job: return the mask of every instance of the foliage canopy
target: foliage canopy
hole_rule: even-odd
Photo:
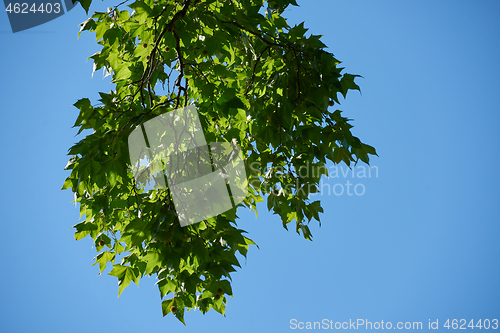
[[[197,224],[181,227],[168,190],[145,191],[136,184],[131,169],[127,138],[136,127],[161,114],[192,104],[196,106],[207,142],[237,142],[246,160],[248,183],[248,195],[240,206],[245,206],[257,212],[257,205],[267,194],[267,208],[279,216],[285,229],[293,222],[295,230],[308,240],[312,238],[308,225],[311,219],[320,220],[321,206],[319,201],[310,202],[308,194],[317,192],[321,175],[327,175],[326,162],[353,164],[360,160],[367,163],[376,150],[351,134],[349,120],[330,108],[339,103],[339,93],[345,98],[349,90],[360,90],[354,80],[358,75],[347,74],[317,35],[306,36],[304,23],[290,27],[282,14],[289,5],[297,6],[296,0],[278,0],[266,2],[262,0],[139,0],[129,4],[125,2],[105,12],[97,12],[81,24],[80,32],[87,30],[95,33],[101,50],[90,57],[94,63],[94,71],[102,69],[111,77],[116,89],[108,93],[100,92],[99,104],[93,106],[87,97],[73,104],[80,110],[74,127],[93,131],[69,149],[70,159],[66,168],[72,171],[62,189],[72,189],[84,220],[74,226],[76,240],[91,236],[98,252],[95,261],[102,273],[109,262],[113,264],[109,274],[118,277],[119,294],[133,281],[137,284],[144,275],[157,275],[164,316],[170,312],[183,323],[185,310],[199,308],[204,314],[212,308],[224,315],[227,295],[232,296],[230,275],[239,265],[236,252],[245,256],[252,242],[236,224],[236,208]],[[80,0],[87,13],[92,0]]]

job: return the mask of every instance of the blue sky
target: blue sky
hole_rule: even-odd
[[[350,183],[364,189],[364,195],[318,195],[324,208],[321,227],[311,221],[314,242],[306,241],[292,231],[284,231],[278,218],[261,205],[258,220],[253,213],[241,210],[239,224],[261,248],[251,248],[242,269],[232,275],[234,298],[229,299],[225,317],[213,311],[204,316],[198,310],[186,313],[186,328],[172,316],[162,317],[159,293],[152,278],[141,279],[139,288],[132,283],[118,299],[117,278],[99,273],[92,260],[96,253],[89,238],[75,242],[71,228],[80,218],[70,191],[60,191],[66,172],[67,149],[79,140],[72,128],[78,112],[71,104],[86,96],[96,101],[99,91],[107,92],[113,88],[98,72],[91,79],[92,63],[86,58],[99,50],[93,34],[84,33],[77,41],[78,24],[88,17],[80,7],[55,20],[24,32],[12,34],[5,11],[0,16],[1,67],[0,110],[4,126],[0,132],[1,148],[0,179],[4,190],[0,192],[1,212],[0,250],[3,255],[1,272],[0,325],[2,332],[79,332],[100,331],[140,332],[147,331],[176,332],[292,332],[291,320],[305,323],[325,320],[342,323],[361,319],[373,322],[422,322],[425,331],[429,321],[439,320],[439,331],[448,331],[443,325],[447,319],[484,320],[500,319],[500,207],[499,178],[500,108],[498,101],[500,66],[500,3],[496,1],[376,1],[298,0],[300,7],[292,7],[285,15],[292,25],[304,21],[311,33],[324,35],[323,41],[350,73],[364,76],[357,81],[363,93],[350,92],[340,108],[354,122],[354,134],[377,148],[380,157],[371,159],[379,174],[364,178],[341,175],[324,181],[332,187]],[[117,3],[108,0],[92,4],[91,12]]]

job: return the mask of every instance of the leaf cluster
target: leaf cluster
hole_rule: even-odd
[[[97,106],[85,97],[74,104],[80,110],[74,127],[92,132],[69,149],[70,160],[65,168],[72,171],[62,187],[73,191],[85,220],[74,226],[76,240],[91,236],[98,253],[95,260],[102,274],[108,263],[114,264],[109,274],[118,277],[119,295],[132,280],[137,284],[144,275],[157,275],[164,316],[171,312],[183,323],[185,310],[198,308],[204,313],[212,309],[224,314],[227,295],[232,296],[230,274],[240,265],[236,253],[246,256],[249,246],[254,244],[237,225],[236,208],[202,222],[181,228],[168,189],[145,191],[136,184],[131,169],[127,138],[134,128],[159,115],[191,104],[196,106],[207,142],[237,142],[245,157],[248,179],[248,195],[240,206],[245,206],[257,212],[257,204],[267,196],[267,208],[279,216],[285,229],[294,221],[296,232],[311,240],[308,224],[313,218],[319,222],[323,210],[319,201],[310,202],[309,194],[318,192],[318,185],[322,175],[327,175],[326,162],[353,164],[359,161],[369,163],[369,155],[376,155],[375,149],[351,134],[349,120],[338,110],[331,110],[349,90],[359,90],[355,75],[344,73],[339,61],[326,50],[319,35],[307,35],[304,23],[291,27],[282,15],[289,5],[298,5],[294,0],[228,0],[139,0],[128,4],[124,2],[105,12],[97,12],[81,24],[81,31],[94,32],[101,50],[93,55],[94,71],[103,69],[115,85],[114,91],[101,93]],[[80,0],[81,4],[87,12],[92,0]]]

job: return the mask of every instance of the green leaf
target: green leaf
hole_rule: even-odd
[[[348,90],[356,90],[360,91],[360,87],[355,83],[354,84],[354,79],[357,77],[361,77],[360,75],[344,74],[340,82],[342,89],[341,93],[344,97],[345,98],[347,94]]]
[[[177,287],[176,285],[171,279],[167,278],[163,278],[157,282],[160,293],[162,298],[169,293],[174,292],[176,291]]]
[[[117,173],[113,170],[109,170],[108,173],[108,180],[112,188],[113,187],[116,185],[117,179]]]
[[[64,190],[72,187],[73,185],[73,181],[72,179],[68,177],[65,181],[61,189],[62,190]]]
[[[88,18],[86,21],[80,24],[80,29],[78,34],[78,38],[80,36],[81,32],[87,30],[92,31],[96,28],[96,24],[94,20],[92,18]],[[83,5],[82,6],[83,8]]]
[[[78,161],[80,159],[76,156],[72,156],[74,157],[71,157],[64,169],[67,170],[73,169],[73,168]]]
[[[140,1],[137,1],[127,6],[135,10],[136,14],[134,15],[134,19],[136,19],[140,22],[145,22],[148,17],[148,16],[151,12],[151,8],[144,3],[146,2],[138,0]]]
[[[119,282],[119,289],[118,298],[122,292],[130,283],[132,281],[138,285],[139,283],[139,278],[138,269],[127,266],[123,266],[119,264],[113,265],[112,271],[107,274],[117,277]]]
[[[169,313],[171,313],[175,308],[175,312],[173,312],[174,316],[185,325],[186,325],[184,319],[184,305],[182,301],[178,298],[171,298],[173,299],[168,299],[163,301],[162,304],[162,308],[163,316],[165,316]]]
[[[153,272],[154,268],[159,266],[160,264],[161,266],[161,261],[159,253],[151,251],[144,256],[144,260],[148,263],[145,270],[145,274],[149,275]]]
[[[75,237],[76,240],[79,240],[89,235],[95,234],[98,229],[96,225],[92,223],[85,222],[81,222],[73,226],[73,228],[76,228]]]
[[[86,14],[88,14],[88,11],[90,6],[92,2],[92,0],[72,0],[73,4],[76,4],[74,3],[79,2],[84,10],[85,10]]]
[[[96,260],[96,261],[93,265],[99,264],[100,274],[101,274],[106,267],[107,263],[109,262],[113,262],[115,257],[115,254],[108,251],[105,251],[97,255]]]

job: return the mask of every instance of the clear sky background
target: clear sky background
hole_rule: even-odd
[[[88,17],[80,6],[55,20],[24,32],[12,34],[5,11],[0,14],[1,117],[0,146],[0,245],[1,261],[0,332],[10,332],[245,332],[291,332],[290,319],[298,322],[366,320],[373,322],[422,322],[426,331],[429,321],[439,320],[439,332],[447,319],[485,320],[500,319],[500,173],[499,145],[500,105],[500,1],[438,1],[298,0],[300,7],[292,7],[285,13],[291,25],[305,21],[310,33],[324,35],[323,41],[350,72],[365,77],[357,81],[363,93],[350,92],[340,108],[354,122],[354,134],[377,148],[379,155],[370,163],[379,169],[368,179],[350,175],[324,180],[338,192],[344,185],[344,193],[317,196],[323,204],[322,227],[311,221],[312,243],[282,228],[279,217],[266,212],[266,205],[261,205],[258,220],[253,213],[241,210],[239,224],[260,247],[251,249],[240,270],[232,275],[234,298],[229,298],[225,317],[213,311],[204,316],[198,310],[186,313],[186,328],[172,316],[162,317],[159,294],[153,277],[142,279],[139,288],[132,283],[118,299],[117,278],[99,273],[92,260],[96,253],[89,238],[75,241],[70,227],[78,222],[79,214],[70,191],[59,191],[69,172],[64,170],[68,148],[79,140],[73,127],[78,111],[71,105],[84,96],[96,101],[99,91],[107,92],[113,88],[98,72],[91,78],[92,62],[85,59],[100,49],[93,34],[85,33],[77,40],[78,24]],[[344,184],[348,181],[364,191],[364,195],[348,195]],[[91,5],[91,13],[117,3],[108,0]]]

